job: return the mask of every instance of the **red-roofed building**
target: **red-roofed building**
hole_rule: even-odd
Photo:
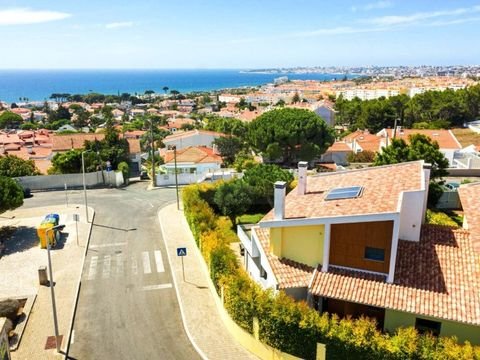
[[[176,165],[175,162],[175,154],[174,150],[166,150],[162,153],[165,162],[161,167],[162,173],[157,175],[157,185],[169,185],[175,183],[175,166],[178,170],[178,180],[179,184],[187,184],[194,183],[203,179],[207,174],[211,174],[220,170],[222,162],[222,157],[211,148],[203,146],[192,147],[180,149],[176,151]]]
[[[238,228],[238,234],[244,249],[245,270],[263,287],[282,291],[297,299],[308,300],[311,306],[321,311],[356,317],[363,315],[376,318],[381,328],[392,332],[400,326],[414,326],[420,331],[428,330],[443,336],[457,336],[459,340],[480,344],[480,251],[480,228],[476,225],[480,220],[480,184],[461,186],[460,191],[466,221],[465,230],[423,224],[426,206],[430,168],[420,161],[306,177],[306,163],[299,163],[299,185],[286,196],[284,183],[276,182],[274,208],[257,224]]]
[[[213,147],[214,140],[220,137],[225,136],[224,134],[212,131],[201,130],[193,130],[175,133],[166,137],[162,140],[166,147],[172,146],[176,146],[178,150],[188,147],[204,146],[209,147]]]

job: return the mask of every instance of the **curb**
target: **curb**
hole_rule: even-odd
[[[89,212],[92,211],[93,213],[90,224],[90,228],[89,228],[87,241],[85,245],[85,249],[82,262],[77,288],[74,300],[74,304],[68,332],[67,342],[64,349],[62,349],[64,355],[64,359],[68,359],[68,355],[71,342],[71,338],[73,329],[75,315],[76,313],[81,285],[81,277],[82,275],[86,257],[88,251],[93,225],[95,218],[96,213],[93,208],[89,207]]]
[[[168,250],[168,242],[163,229],[163,224],[160,216],[160,212],[164,209],[158,210],[157,215],[160,226],[161,231],[164,244],[165,244],[168,261],[169,262],[173,285],[175,291],[179,306],[183,325],[188,338],[192,344],[192,345],[203,360],[208,360],[208,358],[196,343],[191,334],[188,327],[185,315],[181,298],[178,288],[177,281],[174,273],[171,259],[170,254]],[[174,204],[167,204],[166,206]]]

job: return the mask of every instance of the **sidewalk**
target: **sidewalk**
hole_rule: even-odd
[[[63,338],[61,349],[64,349],[68,338],[79,279],[81,275],[86,244],[90,233],[91,223],[86,223],[84,206],[70,204],[68,208],[64,206],[53,206],[30,209],[20,209],[3,213],[4,218],[0,222],[0,226],[10,225],[28,228],[28,241],[33,244],[32,236],[36,237],[34,230],[47,213],[58,213],[60,217],[60,223],[67,225],[62,232],[65,239],[63,245],[51,250],[52,264],[59,331]],[[49,286],[38,286],[38,266],[47,264],[47,250],[39,248],[37,241],[34,246],[22,251],[14,252],[0,259],[0,268],[2,273],[0,287],[0,294],[9,296],[22,295],[36,295],[36,299],[28,319],[24,332],[17,350],[11,353],[12,360],[37,359],[63,359],[64,355],[56,353],[54,341],[52,349],[44,350],[48,337],[54,335],[51,295]],[[78,231],[79,246],[77,246],[76,227],[72,214],[79,214]],[[89,215],[90,221],[94,215],[94,211],[90,208]],[[4,219],[14,215],[14,219]]]
[[[218,311],[212,291],[214,291],[210,281],[204,261],[196,245],[182,211],[176,210],[176,203],[162,208],[158,214],[164,238],[178,296],[185,328],[190,339],[201,356],[205,359],[258,359],[238,344],[225,327]],[[187,255],[184,259],[185,275],[185,282],[183,278],[181,257],[177,257],[176,249],[179,247],[187,247]]]

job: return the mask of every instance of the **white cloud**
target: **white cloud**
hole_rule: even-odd
[[[130,21],[126,22],[116,22],[110,23],[105,25],[105,28],[110,29],[124,28],[131,27],[135,24],[134,23]]]
[[[357,10],[368,11],[378,9],[382,9],[389,8],[393,6],[393,2],[389,0],[381,0],[374,2],[368,3],[362,6],[352,6],[351,9],[352,12],[356,12]]]
[[[470,13],[480,12],[480,6],[476,6],[471,8],[459,8],[451,10],[444,11],[424,12],[419,13],[415,13],[408,15],[393,15],[378,17],[370,19],[364,19],[362,22],[371,24],[379,26],[387,26],[406,25],[414,23],[420,23],[420,22],[432,19],[446,17],[454,17]]]
[[[15,8],[11,9],[5,10],[0,10],[0,25],[6,26],[7,25],[17,25],[34,24],[60,20],[67,18],[71,16],[71,14],[56,11],[42,10],[34,10],[27,8]]]

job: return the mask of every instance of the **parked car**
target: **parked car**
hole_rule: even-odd
[[[449,182],[444,185],[448,190],[453,191],[457,191],[460,185],[459,183],[453,182]]]
[[[148,172],[146,171],[141,171],[140,174],[140,179],[143,180],[147,180],[149,179]]]

